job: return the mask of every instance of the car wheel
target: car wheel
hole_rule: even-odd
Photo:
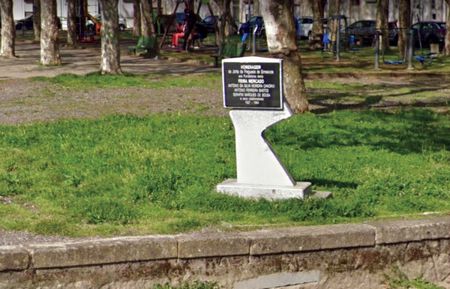
[[[308,34],[307,38],[309,38],[307,39],[311,41],[312,39],[312,31],[309,31]]]
[[[119,30],[122,31],[124,31],[126,29],[125,25],[121,24],[119,26]]]

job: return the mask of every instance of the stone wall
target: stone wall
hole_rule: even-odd
[[[303,288],[386,288],[389,277],[401,274],[408,278],[421,278],[450,289],[450,217],[442,217],[425,220],[396,221],[373,223],[289,228],[239,233],[201,233],[165,236],[125,237],[74,242],[0,247],[0,288],[49,288],[112,289],[151,288],[156,284],[171,283],[175,285],[183,282],[206,281],[216,281],[225,288],[245,289],[276,288],[298,289]]]

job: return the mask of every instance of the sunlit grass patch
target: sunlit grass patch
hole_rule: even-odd
[[[401,112],[340,112],[316,116],[311,114],[299,115],[270,129],[266,135],[295,180],[312,182],[315,189],[333,191],[333,198],[325,200],[310,199],[269,202],[264,200],[245,200],[216,193],[215,186],[227,178],[236,178],[233,128],[228,118],[184,115],[156,115],[145,117],[117,116],[96,120],[73,120],[42,124],[0,127],[0,196],[8,197],[12,202],[0,202],[0,228],[31,231],[43,234],[61,234],[73,236],[169,233],[196,230],[207,226],[236,229],[301,224],[315,224],[358,221],[369,218],[381,218],[430,212],[448,212],[450,208],[450,120],[448,115],[439,115],[423,109]]]
[[[124,75],[102,75],[98,73],[92,73],[85,76],[70,74],[62,74],[58,76],[50,78],[44,77],[35,77],[34,81],[47,81],[61,86],[67,88],[78,89],[101,88],[115,88],[138,87],[159,89],[168,88],[174,88],[179,87],[183,88],[202,87],[208,87],[213,88],[221,85],[220,73],[197,74],[181,75],[153,74],[143,75],[122,74]]]

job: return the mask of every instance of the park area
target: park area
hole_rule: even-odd
[[[355,51],[344,51],[338,63],[328,52],[301,50],[310,112],[298,115],[269,129],[265,135],[295,180],[312,182],[314,190],[333,192],[330,199],[307,198],[282,201],[246,200],[217,193],[214,187],[225,179],[236,177],[234,130],[223,104],[221,70],[213,66],[210,51],[201,49],[192,52],[162,51],[158,60],[126,55],[126,47],[135,40],[123,41],[121,65],[124,75],[98,75],[99,47],[87,44],[81,49],[62,49],[63,66],[43,67],[38,65],[39,57],[38,45],[26,39],[19,39],[16,48],[17,59],[0,59],[0,219],[0,229],[11,233],[2,234],[0,244],[18,243],[14,236],[27,232],[41,236],[84,237],[178,233],[193,231],[239,231],[270,227],[357,222],[396,218],[414,218],[425,215],[447,215],[450,211],[450,57],[439,57],[424,65],[417,63],[415,71],[407,71],[402,65],[382,65],[380,70],[373,70],[373,51],[370,47]],[[46,237],[19,235],[23,240]],[[395,51],[385,57],[395,58]]]

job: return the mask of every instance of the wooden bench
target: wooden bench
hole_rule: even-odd
[[[222,59],[229,58],[241,57],[244,55],[246,48],[246,44],[238,40],[226,40],[219,52],[210,56],[214,58],[214,67],[219,67],[219,63]]]
[[[152,54],[156,47],[157,43],[156,38],[154,37],[148,37],[141,36],[138,40],[137,45],[128,47],[128,51],[130,55],[131,54],[138,56],[147,56]]]

